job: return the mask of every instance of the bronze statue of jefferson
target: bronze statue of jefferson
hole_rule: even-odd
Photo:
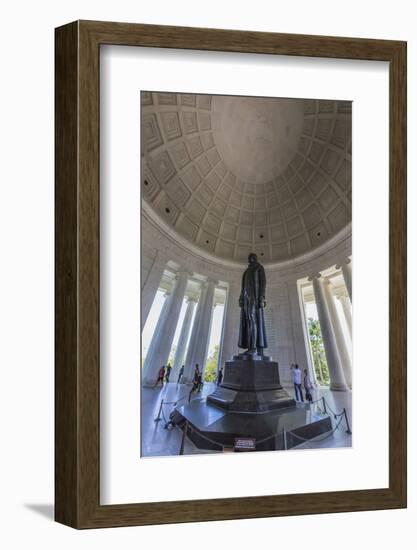
[[[242,277],[241,293],[239,299],[239,305],[241,309],[240,321],[239,340],[238,344],[239,348],[246,349],[246,355],[263,355],[263,349],[267,347],[267,342],[264,317],[266,281],[265,272],[263,266],[258,262],[256,254],[252,253],[248,257],[248,266]]]

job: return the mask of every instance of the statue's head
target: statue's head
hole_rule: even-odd
[[[248,257],[248,262],[249,264],[256,263],[257,261],[257,255],[254,253],[250,253]]]

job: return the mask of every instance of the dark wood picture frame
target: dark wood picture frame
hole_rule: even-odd
[[[56,260],[55,475],[55,521],[77,528],[91,528],[246,518],[397,508],[406,507],[406,42],[331,37],[86,21],[77,21],[56,29],[56,166]],[[384,61],[389,62],[390,109],[389,128],[389,202],[389,447],[389,488],[318,493],[116,505],[100,505],[99,488],[100,403],[99,310],[99,96],[99,68],[100,46],[109,44],[152,47]]]

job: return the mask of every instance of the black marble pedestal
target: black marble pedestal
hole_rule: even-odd
[[[295,406],[295,402],[282,387],[280,383],[279,371],[277,362],[271,361],[269,357],[261,356],[252,356],[243,354],[235,356],[232,361],[226,361],[224,368],[224,375],[221,385],[216,388],[215,392],[207,397],[207,402],[224,409],[237,412],[263,412]]]
[[[309,405],[297,405],[280,383],[278,363],[265,356],[243,354],[234,356],[232,360],[225,363],[223,380],[213,393],[202,399],[194,399],[191,403],[177,407],[172,414],[172,421],[183,429],[187,428],[187,435],[198,448],[222,451],[223,448],[234,448],[237,439],[245,439],[254,442],[255,450],[270,450],[287,449],[300,445],[303,441],[312,439],[331,430],[332,424],[329,415],[315,412]]]
[[[231,412],[212,405],[204,399],[194,399],[190,404],[177,407],[172,416],[173,421],[182,429],[187,428],[187,435],[198,448],[217,451],[221,452],[225,448],[234,449],[236,439],[242,438],[255,440],[255,451],[261,451],[290,449],[302,444],[304,440],[310,440],[328,432],[333,428],[329,415],[320,413],[314,410],[308,405],[299,404],[292,407],[279,410],[274,410],[263,413],[241,413]]]

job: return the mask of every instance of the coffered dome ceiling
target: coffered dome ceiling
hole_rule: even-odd
[[[324,243],[351,222],[351,102],[342,101],[281,99],[142,92],[141,134],[142,138],[142,196],[154,212],[185,239],[214,256],[245,263],[249,252],[255,251],[264,264],[296,257]]]

